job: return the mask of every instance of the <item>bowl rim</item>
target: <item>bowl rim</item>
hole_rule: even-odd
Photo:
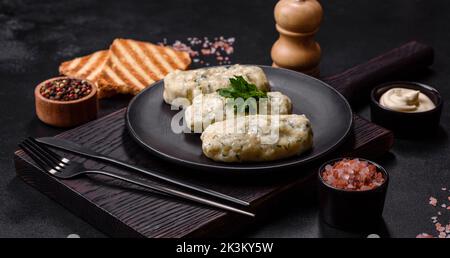
[[[50,78],[38,84],[35,89],[35,96],[44,101],[47,102],[55,104],[62,104],[60,105],[68,104],[72,104],[79,103],[91,98],[96,95],[97,91],[97,87],[96,86],[92,81],[75,77],[65,76],[60,76],[56,77]],[[83,80],[88,82],[90,85],[92,89],[90,94],[79,99],[67,101],[57,100],[52,100],[45,97],[40,93],[40,89],[44,84],[48,82],[53,81],[60,79],[67,79],[65,78],[70,79]]]
[[[389,178],[389,174],[384,167],[383,167],[377,163],[367,159],[358,157],[351,157],[345,156],[347,157],[342,157],[329,160],[325,162],[319,167],[318,172],[319,182],[328,188],[337,191],[347,193],[368,193],[377,191],[388,184]],[[383,174],[385,180],[384,181],[381,185],[369,190],[359,190],[361,191],[353,190],[343,189],[332,186],[325,182],[322,176],[322,172],[324,171],[325,166],[329,164],[333,164],[339,161],[343,160],[344,159],[358,159],[362,161],[365,161],[371,164],[376,166],[379,171]]]
[[[443,100],[441,95],[437,89],[428,85],[422,83],[411,81],[393,81],[389,82],[383,83],[373,88],[371,92],[370,97],[371,102],[375,104],[375,105],[383,110],[394,113],[403,114],[409,116],[415,116],[423,114],[427,114],[436,112],[442,108],[443,104]],[[412,85],[417,86],[421,88],[425,91],[430,92],[437,97],[437,102],[432,102],[435,104],[435,108],[426,111],[416,112],[406,112],[398,111],[384,107],[379,103],[379,99],[376,99],[375,95],[378,90],[385,87],[388,87],[388,90],[393,88],[397,85],[407,85],[405,86]]]

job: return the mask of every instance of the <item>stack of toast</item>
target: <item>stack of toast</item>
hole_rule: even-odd
[[[108,50],[101,50],[86,56],[76,58],[62,63],[59,68],[60,73],[67,76],[89,80],[97,85],[99,98],[104,98],[119,94],[137,94],[143,89],[155,82],[164,78],[165,75],[174,70],[186,70],[191,62],[188,52],[178,51],[168,47],[160,46],[145,42],[127,39],[115,39]]]

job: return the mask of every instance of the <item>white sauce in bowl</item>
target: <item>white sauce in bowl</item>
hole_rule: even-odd
[[[384,107],[395,111],[402,112],[412,113],[413,112],[422,112],[430,110],[435,108],[435,105],[431,99],[426,95],[417,90],[402,88],[392,88],[384,93],[381,97],[379,101],[380,105]]]

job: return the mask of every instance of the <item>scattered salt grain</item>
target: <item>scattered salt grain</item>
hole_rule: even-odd
[[[433,197],[430,197],[429,200],[429,204],[435,207],[436,207],[437,203],[437,199]]]
[[[434,216],[430,217],[431,221],[433,224],[436,231],[436,235],[434,236],[427,233],[422,233],[416,236],[416,238],[432,238],[436,237],[443,238],[450,238],[450,220],[446,225],[441,224],[438,220],[442,221],[448,219],[447,215],[450,213],[445,212],[450,210],[450,204],[443,203],[447,200],[448,200],[450,201],[450,196],[445,196],[439,206],[445,209],[444,211],[442,210],[436,211],[437,216]],[[438,205],[438,199],[430,195],[429,200],[429,204],[435,207]],[[441,190],[444,191],[448,191],[449,187],[442,187]]]
[[[435,238],[431,235],[426,233],[422,233],[420,234],[419,234],[415,237],[418,238]]]
[[[171,45],[174,49],[187,52],[189,53],[191,57],[197,57],[192,60],[194,64],[200,64],[205,66],[209,66],[212,61],[213,64],[224,65],[231,64],[231,60],[230,56],[234,53],[234,49],[233,45],[235,42],[235,37],[226,38],[223,36],[219,37],[214,37],[212,40],[207,37],[200,38],[196,37],[188,37],[185,43],[180,40],[177,40]],[[166,38],[162,40],[159,44],[164,46],[169,45]]]
[[[445,231],[445,227],[443,227],[441,223],[436,223],[435,226],[436,230],[440,232],[441,232]]]

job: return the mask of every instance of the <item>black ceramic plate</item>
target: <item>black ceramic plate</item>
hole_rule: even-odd
[[[136,96],[130,103],[127,111],[126,122],[130,133],[134,139],[146,149],[166,160],[180,164],[200,169],[233,171],[239,173],[245,173],[251,171],[267,171],[305,164],[325,155],[339,146],[349,133],[352,123],[352,111],[346,99],[330,86],[321,81],[303,74],[284,69],[261,66],[266,74],[273,91],[280,91],[291,98],[293,105],[293,113],[304,114],[310,119],[314,134],[314,146],[312,150],[301,155],[281,160],[258,163],[221,163],[208,159],[202,152],[200,135],[191,133],[187,134],[176,134],[171,129],[171,122],[173,115],[180,111],[172,110],[170,106],[163,101],[163,81],[159,81]]]

